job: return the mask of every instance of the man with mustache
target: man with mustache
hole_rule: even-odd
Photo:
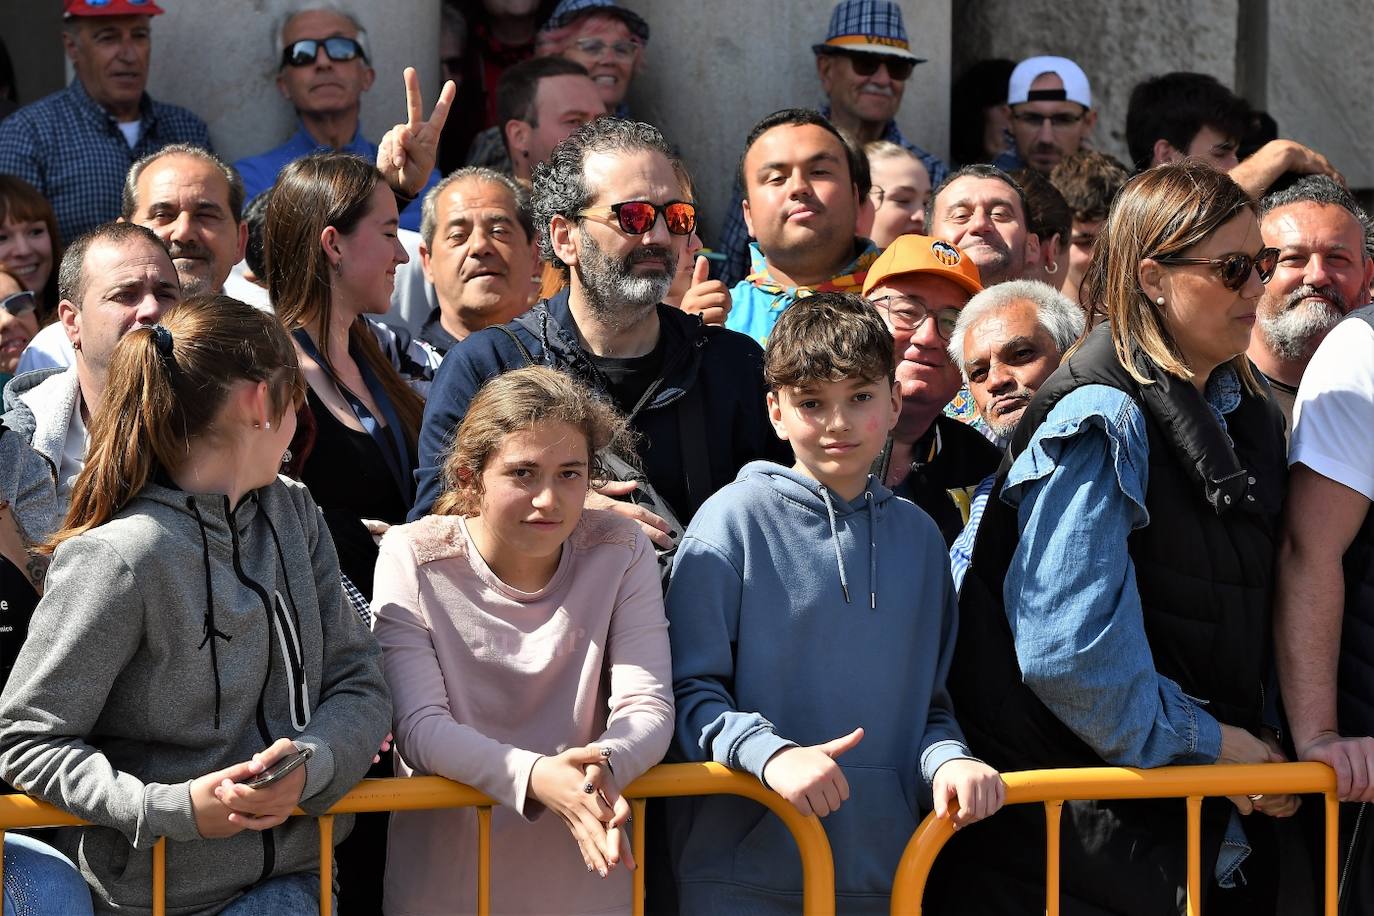
[[[354,17],[330,7],[291,11],[278,29],[276,53],[280,60],[276,84],[283,97],[291,103],[300,121],[297,132],[279,147],[236,161],[249,201],[273,185],[280,170],[294,160],[318,151],[342,151],[376,161],[378,146],[363,136],[360,121],[361,94],[370,88],[375,78],[367,43],[367,32]],[[440,179],[434,171],[415,199],[401,210],[400,227],[413,232],[419,230],[422,195]]]
[[[1023,167],[1029,167],[1047,176],[1061,160],[1077,152],[1096,125],[1097,113],[1092,107],[1091,89],[1086,75],[1076,63],[1066,58],[1043,56],[1026,59],[1017,65],[1009,78],[1007,102],[1015,148],[1002,154],[994,163],[1008,173]]]
[[[915,67],[926,62],[913,51],[904,24],[901,5],[890,0],[842,0],[834,6],[824,41],[811,45],[821,86],[826,99],[819,112],[859,147],[878,139],[896,144],[920,160],[933,186],[940,184],[949,169],[944,161],[904,137],[895,119]],[[731,287],[753,271],[750,246],[752,231],[739,208],[748,188],[742,177],[737,183],[720,234],[718,249],[727,257],[719,279]]]
[[[417,497],[410,519],[426,515],[440,492],[443,457],[478,388],[490,377],[534,363],[565,370],[608,397],[641,435],[638,455],[648,482],[684,525],[709,495],[732,479],[749,459],[785,457],[767,419],[760,347],[745,336],[712,325],[663,303],[695,222],[695,207],[683,198],[678,159],[658,130],[646,124],[604,116],[584,125],[562,142],[534,172],[533,207],[541,257],[568,275],[567,287],[513,321],[474,332],[447,353],[431,388],[420,436]],[[594,493],[587,504],[632,516],[661,550],[670,550],[683,532],[644,508]],[[630,495],[637,487],[617,481],[602,488],[606,495]]]
[[[1029,229],[1029,208],[1024,191],[1008,174],[993,166],[980,164],[965,167],[950,175],[936,190],[930,199],[926,223],[931,234],[957,247],[976,264],[984,288],[1021,277],[1028,262],[1037,261],[1040,241]]]
[[[215,154],[188,144],[172,144],[139,160],[130,167],[124,183],[120,221],[136,223],[152,230],[167,248],[179,278],[183,296],[220,292],[235,263],[242,259],[247,241],[248,226],[242,219],[244,189],[235,170]],[[73,365],[76,360],[72,345],[61,323],[55,323],[41,330],[27,348],[19,367],[20,372]]]
[[[164,12],[151,0],[64,0],[62,40],[77,79],[64,89],[16,111],[0,123],[0,173],[14,174],[31,184],[52,203],[62,239],[70,244],[77,236],[119,215],[120,187],[131,163],[171,143],[187,143],[210,149],[207,125],[191,111],[151,99],[145,91],[151,58],[151,18]]]
[[[1257,304],[1257,320],[1247,355],[1266,377],[1291,429],[1296,391],[1313,353],[1328,333],[1347,313],[1367,303],[1374,267],[1366,242],[1374,224],[1348,191],[1327,175],[1310,175],[1261,199],[1261,234],[1265,245],[1280,249],[1279,265]]]
[[[1043,382],[1058,368],[1065,351],[1081,336],[1085,325],[1084,310],[1052,287],[1039,281],[1016,280],[990,287],[973,297],[959,314],[948,347],[950,357],[961,373],[978,412],[995,437],[997,446],[1005,448],[1027,406]],[[968,523],[950,550],[956,589],[968,566],[980,518],[996,476],[992,472],[977,487],[972,498]]]
[[[831,122],[813,109],[783,109],[764,117],[749,133],[737,176],[747,193],[741,211],[755,242],[750,245],[752,272],[731,289],[731,307],[725,326],[765,343],[778,316],[796,298],[823,291],[860,292],[867,269],[879,255],[871,240],[854,235],[861,194],[856,176],[867,167],[860,152],[847,142]]]

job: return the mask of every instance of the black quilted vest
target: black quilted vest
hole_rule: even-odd
[[[1150,524],[1134,532],[1125,546],[1134,564],[1147,635],[1157,671],[1174,680],[1221,722],[1257,731],[1263,705],[1263,680],[1270,661],[1273,567],[1286,470],[1282,415],[1271,399],[1243,392],[1241,405],[1227,415],[1225,430],[1192,384],[1157,372],[1152,385],[1141,385],[1120,365],[1106,325],[1101,325],[1040,388],[1019,424],[993,493],[999,492],[1012,462],[1060,398],[1084,385],[1106,385],[1124,392],[1143,408],[1150,450],[1146,504]],[[1056,718],[1023,683],[1003,605],[1003,581],[1019,538],[1016,512],[995,497],[988,500],[960,598],[960,633],[948,683],[959,719],[973,752],[1001,770],[1104,765],[1100,757]],[[1083,552],[1123,549],[1121,544],[1084,543]]]
[[[1347,735],[1374,735],[1374,511],[1366,513],[1365,521],[1344,556],[1345,588],[1345,608],[1338,673],[1338,718],[1340,733]],[[1374,305],[1352,312],[1346,320],[1363,320],[1374,328]],[[1357,456],[1368,461],[1370,456]],[[1372,418],[1365,418],[1365,422],[1374,422]]]

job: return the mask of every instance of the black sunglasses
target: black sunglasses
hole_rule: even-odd
[[[323,46],[327,56],[332,61],[339,62],[350,61],[361,57],[366,62],[367,58],[360,43],[354,39],[340,36],[321,39],[303,39],[292,43],[283,50],[282,66],[302,67],[310,65],[315,62],[319,48]]]
[[[32,312],[36,310],[36,297],[32,291],[25,290],[9,295],[0,301],[0,309],[17,317]]]
[[[675,200],[658,205],[648,201],[628,201],[607,206],[590,208],[580,211],[579,216],[605,219],[614,216],[621,231],[631,235],[643,235],[651,231],[661,211],[670,234],[681,236],[690,235],[696,228],[696,207],[693,203]]]
[[[858,52],[841,52],[841,56],[847,57],[855,74],[866,77],[874,75],[880,66],[885,67],[890,78],[895,81],[904,81],[910,77],[915,65],[915,61],[898,57]]]
[[[1217,269],[1223,284],[1228,290],[1237,291],[1243,288],[1249,277],[1252,269],[1257,271],[1262,284],[1267,283],[1276,269],[1280,253],[1277,248],[1265,247],[1252,256],[1244,253],[1231,253],[1219,258],[1192,258],[1168,256],[1154,259],[1159,263],[1167,265],[1207,265]]]

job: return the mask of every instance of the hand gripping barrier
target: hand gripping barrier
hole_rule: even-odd
[[[1325,798],[1325,913],[1336,915],[1338,801],[1335,794],[1335,773],[1320,763],[1287,763],[1283,764],[1182,766],[1153,769],[1093,768],[1028,771],[1003,774],[1007,804],[1044,803],[1046,811],[1047,845],[1046,916],[1059,916],[1059,870],[1060,815],[1064,800],[1185,798],[1187,815],[1187,914],[1201,916],[1201,804],[1204,797],[1262,794],[1323,794]],[[899,864],[891,902],[892,916],[921,913],[922,896],[933,862],[954,831],[949,820],[936,819],[933,814],[926,817],[910,841]]]
[[[640,865],[633,878],[634,914],[642,916],[644,906],[645,800],[649,798],[733,794],[760,802],[784,821],[800,849],[803,873],[803,909],[806,916],[833,916],[835,909],[833,861],[827,836],[816,816],[803,816],[788,802],[752,777],[713,763],[659,765],[622,790],[631,803],[633,816],[633,852]],[[473,807],[478,809],[478,863],[477,912],[483,916],[491,912],[490,873],[490,837],[491,809],[496,803],[473,788],[437,776],[364,780],[320,818],[320,913],[324,916],[332,911],[333,816],[366,812]],[[83,820],[23,795],[0,796],[0,838],[6,829],[83,825]],[[153,916],[165,916],[165,839],[160,839],[153,850]],[[297,808],[295,815],[309,816]]]

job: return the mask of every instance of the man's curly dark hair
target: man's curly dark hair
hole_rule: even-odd
[[[654,151],[662,153],[676,170],[679,164],[678,157],[659,130],[650,124],[607,116],[603,116],[583,125],[556,146],[547,161],[537,164],[533,170],[532,208],[534,212],[541,258],[568,275],[569,267],[554,254],[549,233],[550,221],[554,215],[560,215],[571,222],[579,220],[577,214],[590,204],[594,194],[585,181],[585,161],[591,153]]]

